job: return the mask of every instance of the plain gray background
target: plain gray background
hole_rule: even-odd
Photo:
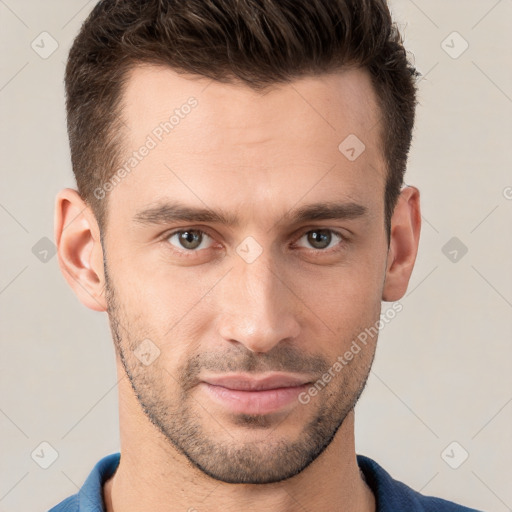
[[[488,511],[500,512],[512,510],[511,463],[512,443],[512,351],[511,347],[512,279],[512,75],[511,0],[393,0],[391,7],[421,74],[417,122],[406,181],[421,190],[423,222],[419,254],[402,310],[380,333],[377,354],[368,385],[356,409],[356,452],[372,457],[396,478],[425,494],[435,495]],[[85,309],[67,286],[52,252],[54,198],[59,189],[73,185],[65,123],[63,80],[64,65],[72,39],[96,1],[70,0],[0,0],[2,57],[0,70],[1,158],[0,216],[2,240],[0,275],[1,341],[1,378],[0,419],[1,433],[0,512],[46,510],[78,489],[96,462],[103,456],[119,450],[116,377],[113,347],[106,315]],[[46,470],[39,466],[52,462]]]

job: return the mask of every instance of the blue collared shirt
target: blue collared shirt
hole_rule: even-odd
[[[475,509],[465,507],[439,498],[424,496],[402,483],[393,479],[381,466],[371,459],[362,455],[357,455],[357,462],[364,474],[367,483],[374,493],[377,512],[482,512]],[[69,497],[51,509],[49,512],[105,512],[102,494],[103,483],[115,473],[120,461],[120,452],[105,456],[96,464],[78,493]]]

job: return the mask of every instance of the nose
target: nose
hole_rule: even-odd
[[[227,277],[227,281],[222,288],[220,300],[221,313],[218,327],[220,336],[227,341],[240,343],[253,352],[267,352],[282,341],[297,338],[300,332],[298,299],[294,294],[286,277],[281,275],[277,269],[268,258],[261,255],[258,259],[250,263],[240,260],[236,262],[234,267]]]

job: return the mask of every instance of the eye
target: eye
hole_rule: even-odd
[[[188,229],[172,232],[166,239],[172,245],[176,247],[180,250],[194,251],[209,248],[208,241],[211,245],[212,238],[202,231],[194,229]]]
[[[299,240],[299,241],[305,238],[307,243],[308,244],[315,249],[322,250],[331,249],[344,240],[341,234],[329,229],[317,229],[306,232]],[[300,244],[297,245],[301,246]]]

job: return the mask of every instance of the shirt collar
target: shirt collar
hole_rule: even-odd
[[[376,502],[376,508],[378,512],[391,512],[402,508],[406,505],[415,510],[424,510],[416,497],[416,493],[402,483],[395,480],[377,463],[368,457],[361,455],[357,455],[357,463],[364,475],[367,484],[374,494]],[[83,512],[105,512],[103,500],[103,485],[115,472],[119,464],[121,455],[119,452],[108,455],[97,462],[78,494],[78,511]]]

